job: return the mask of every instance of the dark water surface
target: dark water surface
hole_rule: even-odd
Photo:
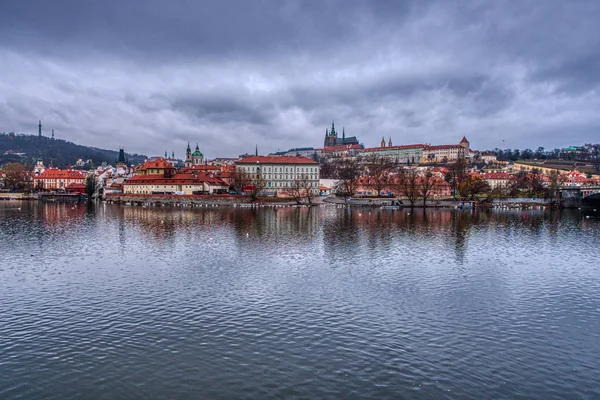
[[[600,399],[600,221],[583,219],[578,213],[553,213],[540,211],[463,213],[452,210],[387,211],[349,210],[327,207],[315,209],[253,209],[223,208],[195,209],[145,208],[2,202],[0,209],[0,399],[193,398],[230,399],[249,398],[343,398]]]

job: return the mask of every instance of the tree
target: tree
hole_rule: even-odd
[[[308,204],[312,206],[312,199],[314,196],[311,186],[311,181],[309,175],[303,174],[294,180],[289,188],[283,191],[285,194],[293,198],[297,205],[302,205],[304,198]]]
[[[423,175],[420,180],[420,193],[423,200],[423,206],[426,207],[426,203],[427,199],[431,194],[432,189],[434,185],[435,179],[432,172],[428,169]]]
[[[410,203],[410,207],[414,207],[414,203],[415,203],[420,194],[420,187],[419,176],[416,170],[412,168],[402,168],[398,171],[397,178],[397,192],[407,198]]]
[[[553,170],[548,174],[549,182],[548,186],[544,189],[544,198],[549,199],[551,203],[555,203],[554,202],[559,186],[559,179],[560,175],[558,170]]]
[[[243,170],[239,169],[236,169],[235,177],[234,178],[233,185],[232,185],[237,194],[241,194],[245,188],[249,186],[251,180],[250,175]]]
[[[371,154],[365,158],[366,174],[372,183],[373,182],[372,186],[376,190],[378,197],[384,189],[389,187],[392,178],[392,174],[395,164],[389,158],[375,154]]]
[[[452,193],[455,200],[456,198],[456,193],[457,189],[460,184],[465,178],[467,176],[466,171],[466,160],[462,157],[458,159],[450,166],[449,171],[444,177],[445,181],[449,183],[451,187]]]
[[[539,159],[545,159],[546,157],[546,155],[544,147],[540,147],[542,146],[538,147],[534,153],[534,158]]]
[[[521,152],[521,158],[524,159],[530,159],[532,158],[534,153],[533,152],[531,149],[526,149]]]
[[[331,163],[327,158],[321,157],[319,161],[320,165],[320,174],[321,178],[325,179],[329,179],[334,178],[335,172],[335,165]]]
[[[237,169],[236,172],[233,184],[232,186],[239,195],[244,192],[248,192],[253,201],[255,201],[260,193],[264,191],[267,186],[267,181],[260,172],[254,173],[248,173],[241,169]]]
[[[593,144],[589,143],[591,144],[585,144],[585,147],[588,153],[588,158],[591,162],[593,167],[596,172],[600,172],[600,143]]]
[[[479,195],[488,193],[490,189],[489,185],[484,179],[479,176],[468,175],[458,186],[458,192],[463,200],[474,200]]]
[[[30,188],[31,184],[31,179],[30,174],[21,163],[7,163],[4,168],[4,187],[10,190],[15,191],[21,191]]]
[[[543,195],[544,189],[541,171],[537,168],[533,168],[529,174],[528,180],[528,184],[530,192],[529,195],[539,196]]]
[[[342,157],[335,161],[335,176],[338,181],[336,188],[337,192],[347,196],[352,196],[356,191],[358,180],[362,173],[362,167],[356,158]]]
[[[85,192],[88,198],[88,200],[90,200],[95,196],[97,189],[98,184],[97,181],[96,175],[94,173],[90,173],[86,179],[85,190]]]

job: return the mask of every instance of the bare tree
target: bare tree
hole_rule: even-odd
[[[420,194],[420,187],[419,176],[416,170],[412,168],[402,168],[398,171],[396,184],[397,186],[397,192],[407,198],[410,203],[410,207],[414,207],[414,203],[415,203]]]
[[[393,170],[396,164],[387,157],[386,157],[375,154],[372,154],[365,157],[366,175],[372,183],[373,188],[375,189],[378,196],[384,189],[389,187],[391,182]]]
[[[434,186],[435,180],[433,173],[428,169],[420,178],[420,193],[423,200],[423,206],[426,207],[427,198],[432,195],[432,190]]]
[[[294,199],[298,206],[302,204],[304,199],[310,206],[312,203],[313,194],[311,186],[311,181],[309,175],[303,174],[295,179],[292,183],[290,187],[283,192],[288,196]]]
[[[347,196],[352,196],[356,191],[358,184],[358,180],[360,177],[362,172],[362,168],[358,160],[354,158],[342,157],[335,161],[335,176],[338,181],[336,188],[337,192]]]
[[[593,144],[589,143],[591,144],[585,144],[585,148],[587,149],[588,155],[588,159],[591,161],[595,171],[600,173],[600,143]]]
[[[466,170],[466,161],[464,157],[459,157],[454,163],[449,166],[449,172],[444,176],[445,181],[449,183],[451,187],[453,196],[456,200],[457,189],[467,175]]]
[[[462,200],[468,200],[466,199],[474,200],[479,194],[485,194],[489,192],[490,188],[489,184],[482,178],[478,176],[468,175],[463,180],[459,185],[457,190]]]
[[[243,170],[241,169],[236,169],[236,171],[233,183],[233,187],[238,194],[242,193],[244,189],[250,185],[251,178],[249,174]]]
[[[28,189],[31,187],[31,176],[29,172],[22,164],[18,163],[7,163],[4,168],[4,188],[15,191],[20,191]]]

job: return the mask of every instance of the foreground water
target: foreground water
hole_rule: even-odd
[[[451,210],[388,211],[350,210],[326,207],[315,209],[167,209],[4,202],[0,207],[0,399],[141,398],[395,398],[536,398],[541,399],[600,398],[600,221],[582,219],[578,213],[553,213],[541,211],[464,213]]]

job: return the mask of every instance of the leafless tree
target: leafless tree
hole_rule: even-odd
[[[283,192],[288,196],[294,199],[295,202],[299,205],[303,204],[303,201],[306,200],[306,203],[310,205],[312,204],[312,199],[314,196],[311,186],[311,181],[309,175],[303,174],[295,179],[292,183],[290,187]]]
[[[449,172],[445,175],[444,179],[450,184],[454,198],[456,199],[457,190],[460,185],[467,175],[467,165],[466,161],[464,157],[459,157],[456,161],[449,166]]]
[[[396,177],[398,179],[396,180],[397,192],[407,198],[410,203],[410,207],[414,207],[414,203],[415,203],[420,194],[420,188],[419,175],[415,169],[411,168],[400,168]]]
[[[420,178],[420,193],[423,200],[423,206],[426,207],[426,203],[428,198],[432,193],[431,192],[434,186],[435,180],[433,173],[428,169]]]
[[[373,188],[375,189],[378,197],[382,191],[390,186],[393,170],[395,166],[395,163],[387,157],[381,156],[376,154],[372,154],[365,157],[366,175],[372,183]]]
[[[358,185],[358,181],[362,173],[362,167],[357,159],[348,157],[342,157],[335,161],[335,176],[338,181],[336,188],[337,192],[347,196],[352,196],[356,191]]]
[[[457,189],[461,199],[466,200],[474,200],[479,195],[488,193],[490,189],[489,184],[482,178],[478,176],[468,175],[462,180]]]

